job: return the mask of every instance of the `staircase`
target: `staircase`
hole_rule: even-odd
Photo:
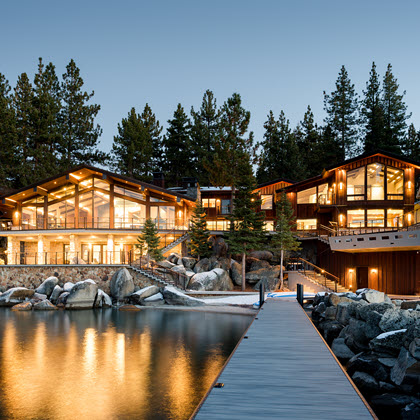
[[[156,283],[157,286],[159,287],[172,286],[176,286],[173,282],[168,279],[164,279],[157,274],[153,273],[150,271],[139,268],[134,266],[130,266],[130,269],[139,274],[148,280],[151,280]]]
[[[315,237],[319,240],[324,243],[329,245],[329,243],[328,236],[326,235],[318,235],[320,236]]]
[[[339,293],[350,292],[350,290],[346,288],[337,282],[334,281],[321,274],[314,271],[310,271],[306,270],[305,272],[299,271],[300,276],[301,275],[310,281],[318,285],[323,287],[326,291]]]
[[[190,238],[189,234],[188,232],[183,235],[163,248],[161,250],[162,254],[164,254],[172,249],[179,244]]]

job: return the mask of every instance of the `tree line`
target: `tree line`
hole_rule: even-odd
[[[373,62],[365,89],[358,95],[344,66],[340,69],[333,92],[323,93],[324,109],[327,115],[322,124],[317,124],[310,105],[296,127],[292,127],[283,110],[277,118],[271,109],[264,124],[265,133],[260,141],[255,141],[253,133],[249,131],[251,113],[243,107],[240,94],[235,93],[219,107],[212,91],[206,90],[199,109],[192,107],[188,113],[180,103],[177,107],[165,130],[147,103],[140,114],[133,107],[117,126],[110,154],[106,154],[97,148],[102,130],[94,120],[100,109],[99,105],[91,103],[94,93],[85,92],[79,68],[72,59],[59,81],[53,63],[45,64],[39,58],[38,69],[32,82],[26,73],[20,74],[13,91],[4,75],[0,75],[0,185],[18,188],[82,163],[106,165],[116,172],[145,181],[151,181],[154,172],[164,172],[167,186],[179,186],[183,177],[196,177],[201,185],[222,185],[235,187],[244,161],[256,168],[256,179],[263,183],[280,177],[298,181],[321,173],[324,168],[359,154],[379,148],[420,161],[420,133],[413,124],[407,125],[410,114],[404,101],[405,91],[401,92],[390,63],[381,79]]]

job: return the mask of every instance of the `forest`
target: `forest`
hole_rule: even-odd
[[[167,186],[179,186],[183,177],[196,177],[201,185],[236,186],[245,167],[251,167],[255,174],[255,181],[261,183],[280,178],[297,181],[320,174],[325,168],[362,153],[380,149],[420,161],[420,131],[407,122],[411,116],[404,101],[405,91],[401,91],[390,63],[381,78],[373,62],[364,91],[357,93],[344,65],[340,69],[332,92],[323,92],[323,103],[326,116],[322,124],[317,124],[309,104],[300,122],[293,128],[283,110],[277,117],[270,109],[265,122],[263,138],[257,140],[249,129],[251,114],[243,106],[240,94],[235,92],[219,106],[212,91],[206,89],[200,107],[187,110],[179,102],[165,130],[147,102],[142,110],[130,109],[116,128],[110,153],[100,151],[99,141],[102,131],[96,120],[101,106],[94,103],[94,92],[86,92],[80,70],[72,58],[60,79],[52,62],[45,64],[40,57],[35,75],[31,79],[26,72],[19,75],[15,87],[11,87],[5,75],[0,74],[0,187],[19,188],[83,163],[100,166],[143,181],[151,181],[154,172],[163,172]]]

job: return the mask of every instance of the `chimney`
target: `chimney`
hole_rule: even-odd
[[[194,177],[185,177],[187,178],[182,178],[182,186],[186,191],[186,195],[197,200],[197,197],[201,199],[199,185],[197,179]]]
[[[163,188],[165,188],[164,172],[153,172],[153,179],[152,183],[157,186]]]

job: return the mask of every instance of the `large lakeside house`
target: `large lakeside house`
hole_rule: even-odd
[[[3,251],[0,250],[0,263],[9,265],[102,264],[129,264],[137,258],[136,238],[141,232],[146,219],[151,218],[157,225],[164,253],[175,252],[186,254],[188,237],[187,232],[193,206],[198,197],[206,210],[208,228],[212,235],[222,235],[229,227],[228,216],[231,208],[232,196],[230,188],[202,187],[193,178],[184,178],[182,187],[165,189],[163,174],[157,173],[152,183],[143,182],[87,165],[81,166],[1,196],[0,236],[3,241]],[[362,155],[325,169],[321,175],[299,182],[279,179],[259,185],[256,190],[262,201],[260,211],[264,211],[268,235],[274,229],[276,214],[275,204],[281,191],[285,191],[294,208],[297,224],[297,234],[302,241],[304,254],[325,271],[334,274],[347,289],[370,287],[396,294],[420,294],[420,205],[415,203],[420,175],[420,163],[386,152],[380,151]]]

